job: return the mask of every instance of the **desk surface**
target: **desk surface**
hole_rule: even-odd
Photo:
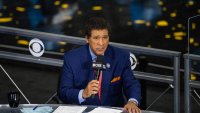
[[[35,106],[39,106],[39,107],[43,106],[47,106],[52,107],[53,111],[60,106],[61,106],[60,104],[20,104],[19,107],[15,108],[10,108],[8,104],[0,104],[0,113],[22,113],[20,110],[20,109],[25,108],[34,108]],[[87,106],[87,109],[82,113],[87,113],[91,111],[92,110],[98,106]],[[164,112],[149,111],[142,110],[142,113],[162,113]],[[108,107],[104,107],[107,108],[117,109],[121,109],[123,108]],[[73,106],[74,105],[68,105],[64,104],[64,105],[62,104],[62,106]],[[125,113],[127,112],[122,112]]]

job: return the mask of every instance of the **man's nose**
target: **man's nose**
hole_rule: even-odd
[[[103,39],[101,37],[99,40],[99,45],[103,45],[104,43]]]

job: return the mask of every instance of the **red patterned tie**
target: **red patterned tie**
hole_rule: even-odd
[[[100,71],[99,84],[99,88],[98,92],[99,100],[101,100],[101,88],[102,84],[101,86],[102,82],[102,71]]]

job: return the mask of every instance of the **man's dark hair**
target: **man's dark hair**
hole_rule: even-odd
[[[91,36],[91,32],[92,30],[96,30],[107,29],[110,36],[111,30],[110,24],[104,19],[99,17],[93,17],[89,19],[85,22],[85,30],[84,28],[85,32],[85,36],[90,37]]]

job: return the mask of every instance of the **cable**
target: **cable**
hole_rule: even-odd
[[[193,91],[200,100],[200,97],[198,93],[197,93],[195,89]]]
[[[57,92],[56,92],[44,103],[47,104],[53,99],[51,98],[54,98],[57,94]]]
[[[165,90],[164,91],[164,92],[159,95],[147,108],[145,111],[149,109],[159,98],[160,100],[160,97],[164,95],[170,88],[173,88],[173,85],[171,83],[168,88]]]
[[[200,107],[200,104],[196,98],[190,93],[190,95],[196,102]]]

